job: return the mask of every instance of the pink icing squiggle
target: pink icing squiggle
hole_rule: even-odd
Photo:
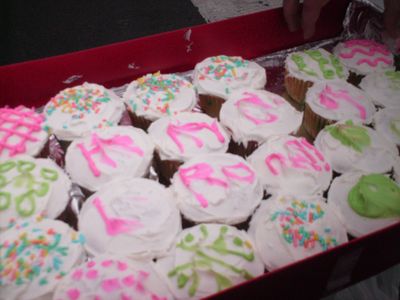
[[[268,168],[272,174],[276,176],[280,174],[279,173],[275,167],[273,166],[272,162],[276,160],[279,162],[281,167],[285,167],[286,166],[285,162],[285,158],[282,154],[276,153],[272,153],[274,154],[269,155],[265,158],[265,162]]]
[[[134,144],[134,142],[129,136],[125,136],[117,135],[109,139],[103,139],[99,137],[95,132],[91,135],[92,141],[91,141],[93,148],[89,150],[85,147],[83,143],[76,144],[81,151],[83,155],[87,161],[89,166],[94,176],[99,177],[101,174],[100,170],[97,167],[93,159],[94,154],[99,154],[101,162],[110,166],[116,169],[117,165],[116,162],[109,157],[106,150],[108,148],[119,147],[128,151],[136,154],[142,157],[144,154],[143,150]]]
[[[246,118],[252,122],[257,125],[265,123],[270,123],[275,122],[278,118],[278,116],[270,113],[267,110],[271,109],[273,107],[266,103],[255,94],[247,92],[244,92],[243,95],[248,96],[248,97],[238,100],[235,104],[237,107],[240,113],[246,117]],[[265,115],[263,119],[261,119],[257,118],[250,114],[250,113],[247,109],[243,108],[242,107],[242,103],[249,103],[258,107],[264,111]],[[278,105],[276,101],[273,102]]]
[[[365,63],[372,67],[376,67],[380,61],[386,64],[386,65],[390,65],[394,62],[392,60],[387,58],[381,57],[378,58],[374,59],[375,60],[370,60],[365,58],[358,61],[357,60],[357,65],[361,65],[361,64]]]
[[[112,218],[108,216],[107,215],[105,211],[101,201],[98,197],[93,200],[93,204],[96,208],[104,222],[106,227],[106,231],[108,235],[114,236],[123,233],[129,232],[135,229],[143,226],[139,221],[135,220],[129,220],[117,218]]]
[[[364,106],[359,103],[359,102],[352,98],[346,90],[339,90],[335,92],[329,85],[326,85],[326,86],[320,95],[320,103],[330,110],[334,110],[338,108],[339,107],[339,103],[338,101],[339,99],[348,103],[355,107],[359,112],[360,117],[362,120],[366,120],[366,110]]]
[[[245,164],[241,162],[240,163],[230,166],[223,166],[221,169],[224,174],[227,178],[231,178],[240,181],[244,181],[249,183],[253,182],[255,177],[255,173]],[[231,171],[229,170],[231,169],[235,169],[233,170],[241,169],[245,170],[248,174],[247,176],[242,176],[238,175]]]
[[[193,135],[193,133],[206,129],[212,132],[222,144],[226,141],[224,137],[219,130],[216,121],[215,121],[210,125],[204,122],[196,123],[187,123],[183,125],[177,125],[169,124],[167,128],[167,133],[170,137],[175,143],[178,147],[181,153],[183,153],[184,149],[183,145],[179,139],[178,136],[182,135],[186,135],[193,140],[198,148],[201,148],[203,145],[203,141],[198,137]]]
[[[347,48],[359,46],[364,47],[368,47],[369,49],[358,48],[350,49],[352,50],[348,53],[342,53],[341,52],[340,57],[345,58],[345,59],[352,58],[358,53],[368,56],[372,56],[376,53],[380,53],[384,55],[390,55],[390,54],[389,50],[385,48],[385,46],[372,41],[362,40],[352,40],[344,43],[345,47]]]

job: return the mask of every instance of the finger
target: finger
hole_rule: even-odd
[[[292,32],[298,30],[300,26],[300,21],[299,4],[299,0],[284,0],[283,3],[283,10],[285,19],[289,29]]]
[[[303,6],[302,17],[302,25],[304,38],[307,39],[311,38],[314,35],[315,31],[315,26],[320,14],[322,8],[325,4],[329,2],[329,0],[304,0]]]
[[[396,0],[385,0],[384,22],[384,25],[386,30],[391,37],[394,38],[400,37],[400,1]]]

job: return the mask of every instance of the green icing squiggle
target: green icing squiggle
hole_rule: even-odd
[[[359,215],[369,218],[381,218],[400,217],[400,187],[393,181],[387,177],[381,174],[369,174],[361,177],[357,184],[351,189],[348,195],[348,202],[351,208]]]

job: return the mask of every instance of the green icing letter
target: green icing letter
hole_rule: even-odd
[[[4,173],[7,172],[12,169],[16,166],[16,163],[12,161],[8,161],[4,163],[1,163],[0,166],[0,173]]]

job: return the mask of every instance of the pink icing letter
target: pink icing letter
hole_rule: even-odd
[[[268,112],[268,110],[272,108],[268,103],[266,103],[255,94],[246,92],[242,94],[249,97],[247,97],[239,100],[234,104],[236,105],[240,113],[246,117],[246,118],[252,122],[257,125],[265,123],[270,123],[275,122],[278,118],[277,116]],[[243,108],[242,107],[242,103],[248,103],[258,107],[263,111],[265,115],[263,119],[259,119],[251,115],[249,111],[247,109]]]

